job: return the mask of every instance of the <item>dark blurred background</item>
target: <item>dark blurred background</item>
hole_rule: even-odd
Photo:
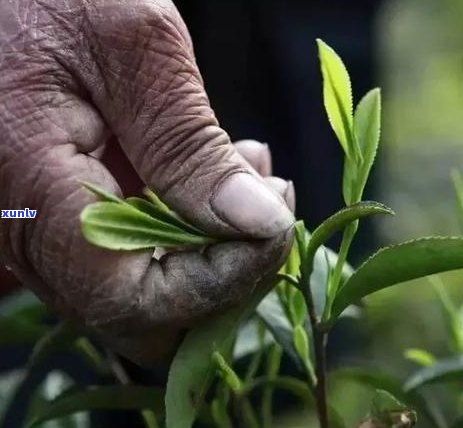
[[[273,153],[275,174],[295,181],[299,216],[311,228],[342,206],[341,189],[342,153],[327,121],[322,102],[321,81],[315,39],[322,38],[341,55],[351,75],[355,102],[370,88],[381,85],[384,97],[382,146],[366,198],[380,200],[393,207],[399,215],[393,219],[362,224],[361,233],[355,245],[354,264],[380,244],[431,234],[458,234],[449,169],[463,166],[463,120],[463,2],[459,0],[300,0],[181,0],[176,2],[191,32],[197,57],[213,107],[222,125],[234,140],[253,138],[269,144]],[[411,367],[403,358],[404,348],[423,347],[445,357],[443,324],[427,281],[417,281],[408,285],[378,293],[368,300],[368,309],[356,329],[364,339],[361,343],[336,339],[335,363],[340,364],[343,359],[372,364],[400,375],[408,373]],[[333,401],[350,427],[363,416],[372,391],[353,385],[332,386]],[[15,382],[13,375],[2,377],[0,372],[0,415]],[[453,273],[443,277],[456,301],[461,303],[461,274]],[[13,349],[0,349],[0,368],[23,363]],[[281,416],[281,427],[303,427],[299,415]],[[0,272],[0,295],[12,290],[14,284]],[[52,393],[68,382],[65,376],[56,376],[48,387]],[[86,428],[83,416],[77,427]]]
[[[291,179],[297,184],[298,215],[314,226],[342,205],[339,184],[342,171],[341,152],[327,123],[322,103],[320,74],[315,39],[319,36],[338,50],[347,64],[358,93],[363,93],[373,85],[375,70],[373,33],[375,13],[382,3],[377,0],[358,0],[347,5],[345,1],[226,0],[222,1],[210,0],[195,2],[183,0],[176,2],[186,21],[192,35],[197,57],[212,104],[222,125],[230,134],[233,140],[252,138],[269,144],[273,152],[276,175]]]

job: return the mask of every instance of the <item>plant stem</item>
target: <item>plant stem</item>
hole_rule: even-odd
[[[317,382],[315,388],[315,393],[318,416],[320,424],[320,428],[329,428],[326,381],[326,350],[327,334],[316,329],[314,329],[314,336],[315,358],[316,372]]]
[[[337,261],[334,269],[333,274],[332,280],[330,286],[330,294],[336,294],[340,285],[344,264],[346,263],[349,250],[353,240],[358,228],[358,221],[356,221],[347,226],[344,231],[340,248]]]
[[[320,428],[329,428],[326,382],[326,351],[327,333],[323,332],[318,329],[318,321],[309,280],[302,270],[301,275],[301,281],[303,293],[308,310],[310,323],[312,329],[315,358],[315,372],[317,381],[314,386],[314,390],[318,417],[320,425]]]
[[[325,321],[330,317],[332,304],[341,284],[342,275],[344,266],[345,265],[350,248],[358,228],[358,221],[356,221],[347,226],[344,231],[338,256],[334,270],[328,285],[327,298],[322,320]]]

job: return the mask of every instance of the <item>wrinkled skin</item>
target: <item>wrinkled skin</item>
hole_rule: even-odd
[[[270,175],[270,155],[266,146],[250,141],[232,145],[227,134],[220,128],[208,101],[195,61],[189,33],[171,0],[3,0],[0,4],[0,209],[38,209],[36,220],[0,220],[0,259],[18,278],[64,317],[90,329],[116,350],[142,364],[149,364],[173,349],[184,331],[201,319],[245,300],[259,279],[275,270],[284,259],[292,238],[291,226],[295,219],[288,207],[294,205],[293,186],[278,178],[261,178]],[[110,144],[119,144],[139,177],[181,215],[210,234],[229,238],[228,242],[212,246],[203,252],[180,251],[167,254],[160,260],[153,259],[152,252],[111,252],[94,247],[84,241],[79,226],[79,213],[96,198],[82,187],[77,180],[85,180],[120,194],[121,190],[117,180],[101,162],[100,152]]]

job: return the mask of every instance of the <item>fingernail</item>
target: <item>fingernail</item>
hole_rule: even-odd
[[[245,173],[237,173],[230,176],[221,184],[217,193],[211,202],[212,208],[220,218],[235,228],[243,232],[259,238],[269,238],[291,227],[295,220],[293,215],[286,205],[282,198],[272,191],[262,182],[252,175]]]

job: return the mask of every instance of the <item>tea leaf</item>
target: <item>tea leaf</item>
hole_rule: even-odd
[[[213,398],[211,405],[211,411],[213,420],[217,426],[225,428],[233,428],[233,425],[227,412],[227,404],[222,399],[218,398]]]
[[[294,326],[293,335],[293,339],[295,348],[300,359],[306,372],[311,380],[313,386],[316,384],[316,377],[313,365],[310,356],[310,343],[308,335],[305,329],[300,325]]]
[[[0,301],[0,346],[4,346],[28,344],[33,344],[49,331],[49,329],[44,320],[47,313],[46,307],[29,291],[23,291],[4,298]]]
[[[183,221],[172,211],[149,189],[144,189],[149,201],[136,197],[132,197],[124,200],[90,183],[82,182],[83,186],[101,198],[103,202],[94,203],[86,207],[81,214],[81,224],[83,233],[87,240],[95,245],[112,250],[137,250],[154,248],[159,246],[167,248],[188,245],[205,245],[216,241],[206,236],[203,232]]]
[[[220,352],[215,351],[212,356],[212,360],[216,367],[217,371],[222,379],[230,388],[230,389],[238,394],[242,387],[242,382],[238,376],[234,371],[228,364],[225,359],[220,353]]]
[[[296,325],[303,326],[307,319],[307,309],[304,297],[300,291],[296,291],[293,296],[291,304],[292,308],[293,321],[293,325],[298,326]]]
[[[352,137],[353,129],[353,111],[352,92],[350,78],[346,68],[341,59],[331,47],[321,40],[317,39],[322,74],[323,76],[323,90],[324,102],[329,121],[337,137],[347,156],[350,157],[355,154],[354,142]]]
[[[147,214],[151,217],[162,221],[166,223],[169,223],[182,229],[187,232],[194,234],[205,235],[200,230],[190,225],[182,220],[166,207],[167,208],[160,208],[159,204],[156,205],[144,199],[136,197],[130,197],[124,201],[138,210]]]
[[[297,278],[300,274],[301,262],[301,257],[300,255],[301,251],[300,244],[301,236],[300,238],[295,240],[291,249],[290,253],[287,258],[285,263],[280,270],[280,273],[284,273],[292,276]],[[305,231],[305,227],[303,222],[298,221],[295,225],[295,229],[298,234],[300,233],[300,229],[303,228]]]
[[[32,322],[37,324],[41,322],[47,313],[47,309],[43,303],[33,294],[28,290],[22,290],[10,295],[2,297],[0,301],[0,314],[4,317],[15,317],[15,319],[20,319],[26,321]]]
[[[233,361],[237,361],[249,357],[254,356],[258,361],[249,364],[248,368],[251,372],[255,372],[258,367],[252,368],[255,364],[259,365],[260,361],[257,355],[269,346],[276,342],[270,332],[266,328],[262,321],[257,317],[252,317],[243,323],[238,330],[233,349]]]
[[[430,366],[434,364],[436,360],[434,356],[430,353],[425,350],[421,349],[413,348],[405,350],[404,354],[405,358],[421,366],[426,366],[424,367]]]
[[[309,343],[308,337],[306,332],[302,326],[299,325],[294,328],[293,333],[293,338],[295,345],[296,351],[297,349],[298,354],[305,363],[310,362]]]
[[[84,181],[79,182],[88,190],[98,196],[101,200],[101,201],[108,202],[120,203],[124,203],[123,199],[120,198],[113,194],[109,192],[108,192],[100,187],[85,181]]]
[[[437,414],[424,397],[416,391],[412,391],[406,394],[403,390],[401,382],[397,378],[378,369],[365,367],[353,367],[334,370],[330,374],[330,379],[348,381],[352,381],[371,388],[385,390],[389,392],[402,401],[416,408],[421,414],[438,427],[442,426],[440,414]]]
[[[357,106],[354,117],[354,129],[356,138],[363,158],[358,173],[357,182],[355,185],[357,192],[356,198],[360,199],[368,179],[371,168],[374,162],[378,147],[380,138],[381,126],[381,94],[380,89],[376,88],[367,93]]]
[[[266,296],[258,306],[256,311],[258,315],[262,320],[276,341],[292,359],[298,366],[300,362],[294,346],[292,334],[292,326],[285,313],[281,303],[276,293],[272,292]]]
[[[196,235],[188,232],[172,224],[164,222],[138,210],[126,203],[102,202],[97,202],[86,207],[81,214],[82,231],[86,239],[91,243],[112,250],[133,250],[148,249],[158,247],[174,247],[187,244],[194,245],[205,245],[215,241],[203,235]]]
[[[196,327],[188,333],[179,348],[171,365],[169,375],[165,400],[166,404],[166,428],[191,428],[215,372],[215,367],[212,361],[212,354],[217,351],[226,356],[230,354],[236,332],[240,323],[252,313],[258,304],[274,285],[274,280],[267,280],[259,285],[249,300],[246,305],[234,308],[213,319],[209,319]]]
[[[146,187],[143,191],[144,194],[151,203],[160,211],[162,211],[168,213],[171,211],[166,204],[164,204],[161,200],[153,191]]]
[[[9,317],[0,317],[0,346],[4,346],[28,344],[33,344],[43,336],[49,329],[44,325],[39,324],[20,319],[14,316]]]
[[[356,186],[359,168],[356,160],[346,156],[344,160],[343,174],[342,183],[342,193],[344,200],[345,205],[349,206],[357,202],[361,199],[354,195],[358,193],[356,190]]]
[[[395,397],[390,393],[384,390],[377,390],[377,391],[372,401],[372,407],[371,409],[374,416],[380,415],[381,413],[405,410],[408,407],[403,404]]]
[[[30,424],[29,428],[36,427],[45,422],[64,417],[78,412],[96,410],[131,410],[150,409],[160,415],[163,411],[163,391],[152,387],[126,385],[122,386],[104,386],[92,387],[81,389],[73,389],[62,394],[39,410]]]
[[[399,402],[396,398],[386,391],[378,390],[373,400],[369,417],[360,425],[360,428],[409,428],[415,425],[417,421],[417,416],[415,412]]]
[[[409,392],[426,385],[445,382],[460,382],[463,378],[463,356],[458,356],[439,360],[431,366],[420,369],[408,378],[404,385],[404,390]]]
[[[318,248],[323,244],[337,232],[341,230],[354,221],[367,216],[383,214],[394,215],[394,212],[386,206],[377,202],[371,202],[361,202],[345,208],[337,212],[326,220],[313,232],[309,242],[307,253],[307,263],[312,263],[313,259]]]
[[[463,238],[455,237],[430,237],[407,242],[379,250],[376,254],[369,258],[344,284],[339,290],[334,300],[329,324],[335,321],[338,316],[351,304],[358,302],[361,298],[380,290],[400,283],[438,273],[463,268]]]
[[[316,313],[321,316],[325,307],[326,297],[326,292],[330,275],[330,271],[334,269],[338,259],[338,255],[330,249],[322,245],[317,250],[314,258],[313,269],[310,279],[310,285],[314,302]],[[345,263],[342,272],[342,278],[344,282],[346,280],[352,275],[353,271],[352,267],[347,263]],[[346,310],[343,315],[351,315],[356,311],[352,311],[351,314],[346,314]],[[353,305],[351,309],[356,309]]]

